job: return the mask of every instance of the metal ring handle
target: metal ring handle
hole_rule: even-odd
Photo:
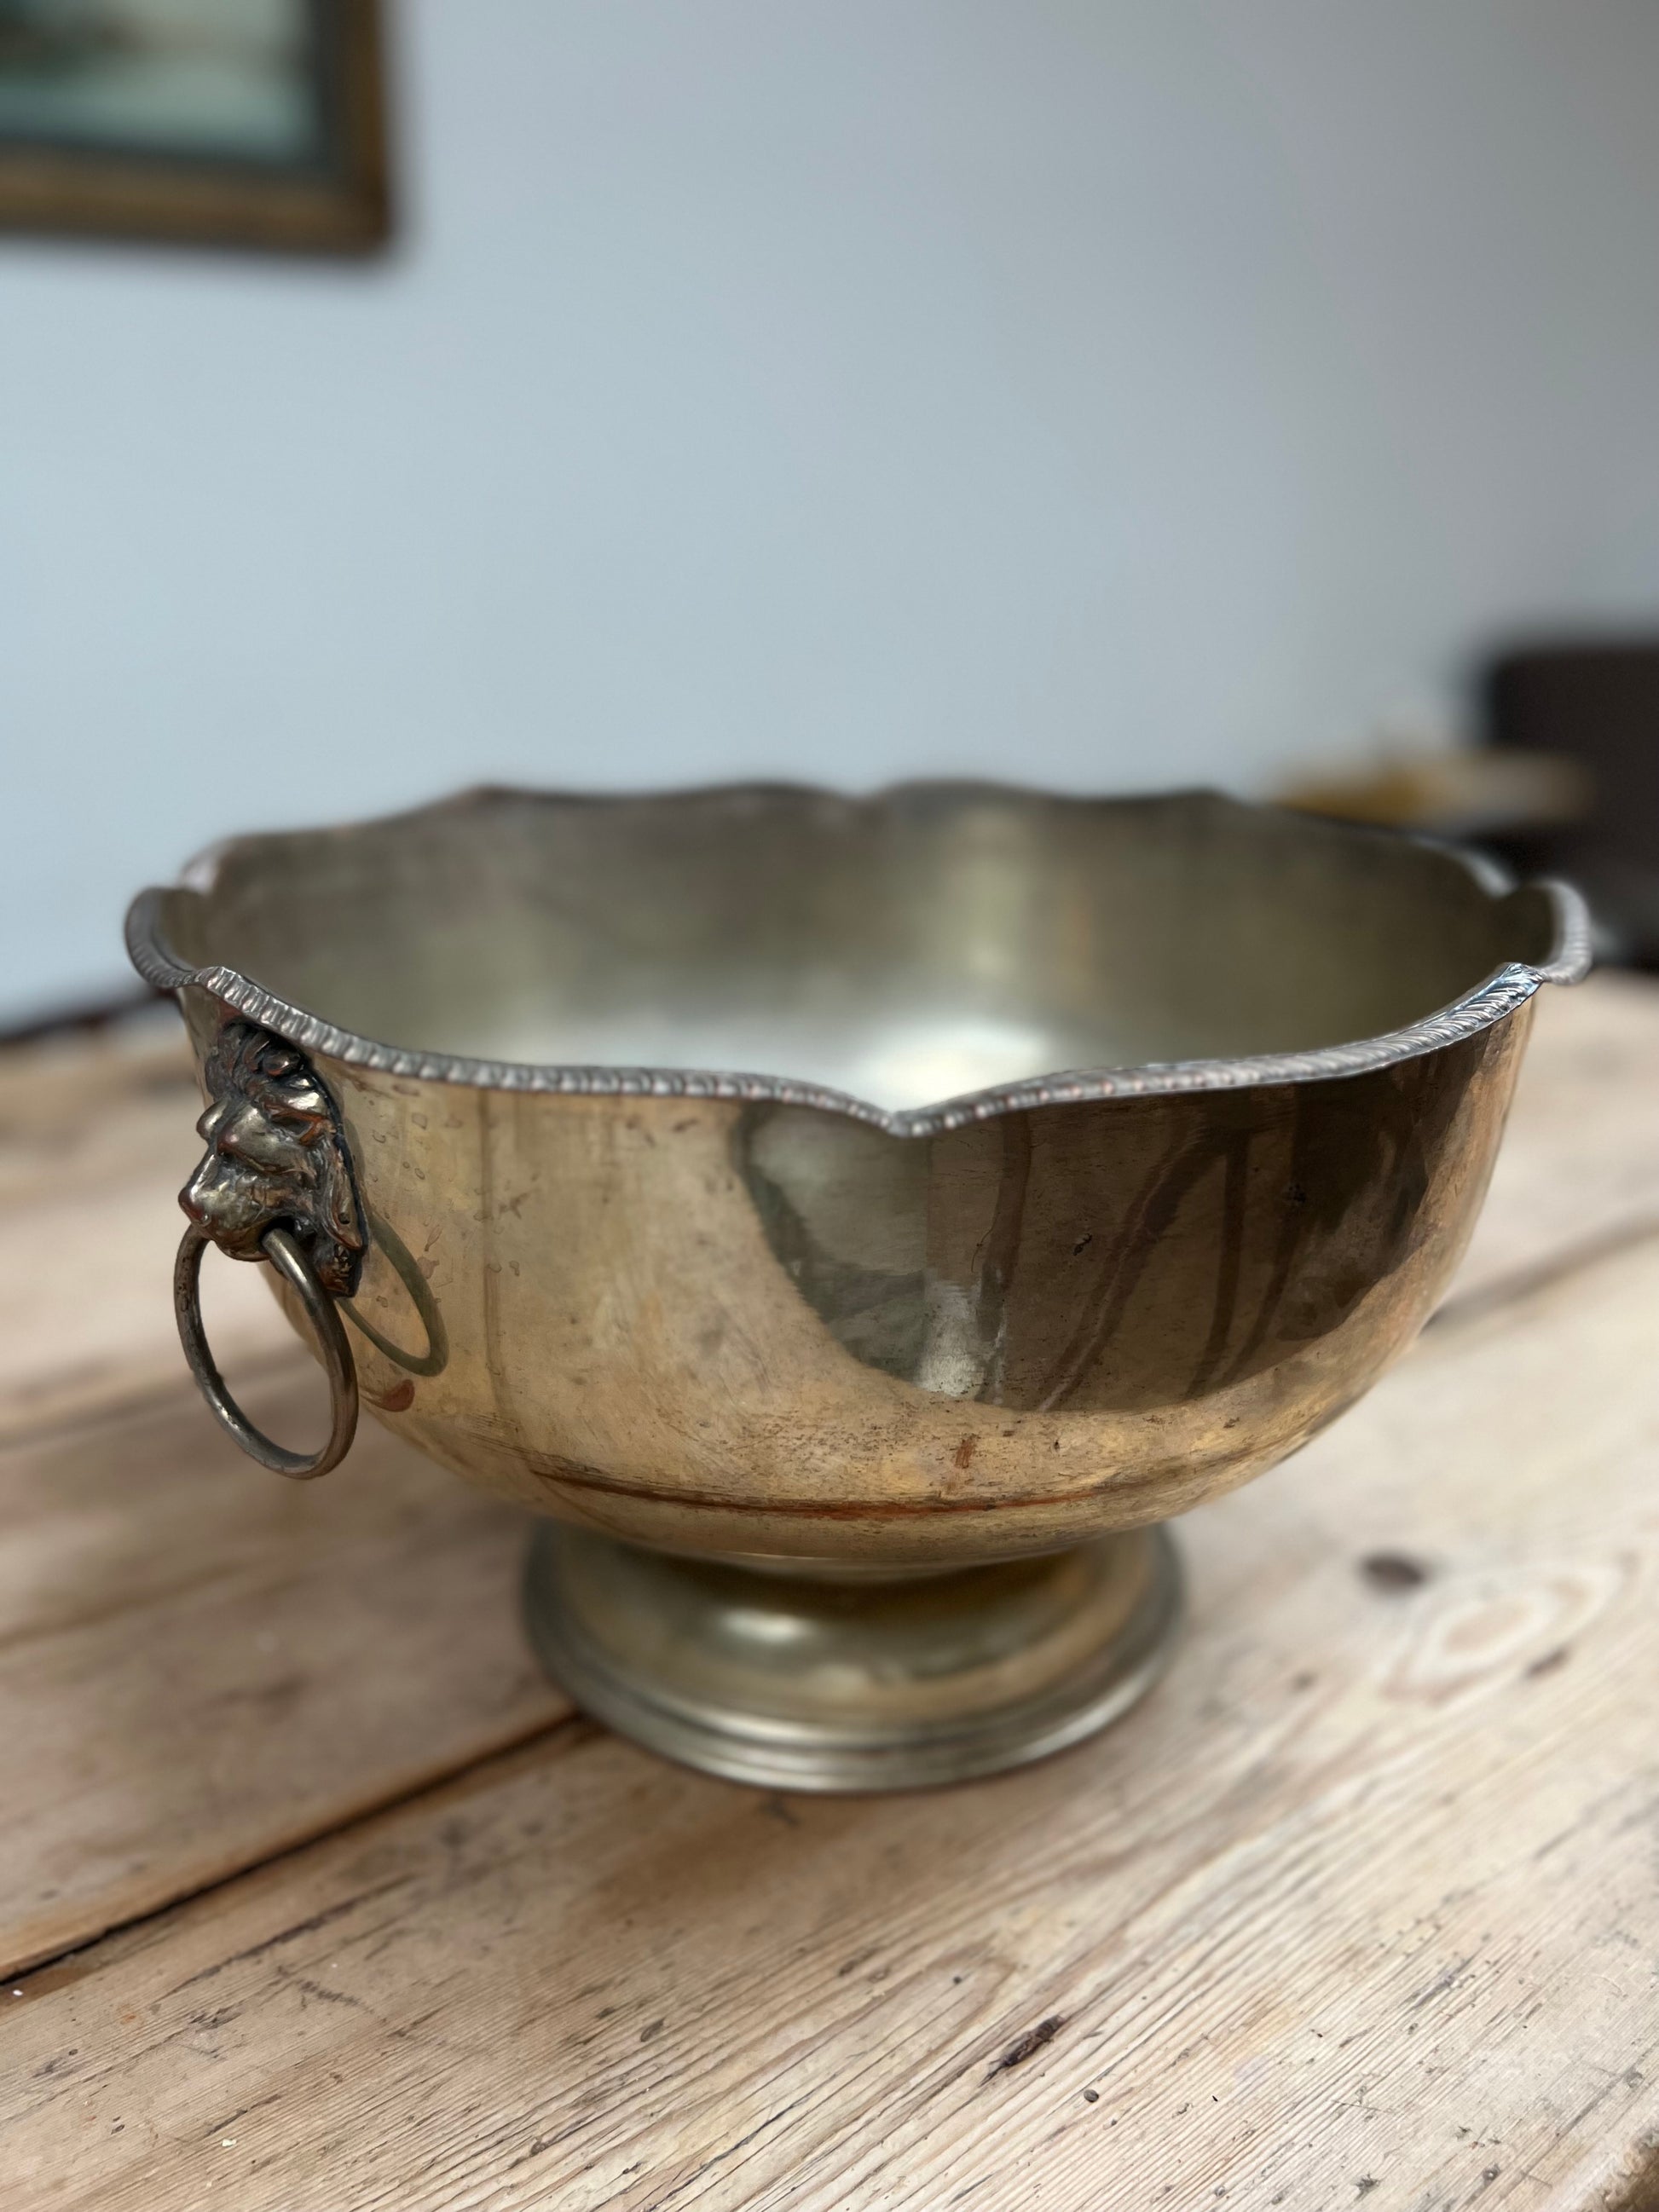
[[[333,1301],[319,1282],[299,1245],[287,1231],[273,1225],[261,1238],[261,1251],[296,1293],[305,1309],[331,1385],[331,1433],[319,1450],[309,1455],[291,1451],[264,1435],[247,1419],[226,1387],[207,1341],[199,1304],[199,1273],[204,1250],[212,1240],[205,1229],[191,1221],[179,1246],[174,1269],[174,1303],[180,1339],[187,1361],[207,1404],[246,1454],[271,1472],[302,1480],[328,1474],[344,1456],[353,1441],[358,1416],[358,1393],[355,1363]]]

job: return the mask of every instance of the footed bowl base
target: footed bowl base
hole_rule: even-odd
[[[893,1575],[795,1561],[696,1559],[652,1552],[550,1519],[537,1528],[527,1564],[525,1609],[530,1640],[544,1667],[585,1711],[649,1748],[692,1766],[739,1782],[790,1791],[875,1792],[939,1784],[1013,1768],[1075,1743],[1121,1716],[1153,1685],[1167,1661],[1181,1611],[1181,1576],[1175,1545],[1161,1527],[1109,1534],[1058,1553],[933,1573]]]

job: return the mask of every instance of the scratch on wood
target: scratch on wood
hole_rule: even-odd
[[[370,2009],[358,1998],[348,1993],[336,1990],[306,1976],[284,1974],[283,1978],[292,1986],[307,1996],[331,2003],[340,2004],[367,2012]]]
[[[1446,1969],[1430,1984],[1412,2000],[1409,2009],[1415,2011],[1455,1986],[1474,1962],[1474,1954],[1469,1954]]]
[[[315,1932],[357,1910],[362,1905],[407,1885],[415,1877],[404,1874],[353,1895],[197,1972],[167,1993],[173,1996],[198,1982],[216,1977],[231,1966],[256,1959],[274,1949]]]
[[[1046,2018],[1016,2040],[991,2067],[986,2077],[988,2081],[1023,2063],[1052,2040],[1065,2024],[1065,2015],[1054,2014]]]

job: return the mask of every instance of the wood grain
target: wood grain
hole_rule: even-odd
[[[957,2203],[1097,2212],[1206,2204],[1406,2212],[1463,2204],[1564,2212],[1625,2185],[1659,2118],[1658,1743],[1648,1695],[1659,1650],[1659,1407],[1652,1382],[1659,1247],[1644,1246],[1442,1330],[1346,1422],[1264,1484],[1193,1516],[1194,1626],[1177,1667],[1137,1715],[1080,1752],[1000,1783],[895,1801],[787,1802],[688,1776],[577,1725],[23,1982],[0,2026],[11,2206],[472,2209],[931,2212]]]
[[[182,1370],[168,1285],[182,1224],[175,1196],[202,1148],[193,1127],[202,1106],[180,1031],[147,1021],[104,1037],[0,1053],[0,1439],[36,1433],[178,1384]],[[227,1370],[239,1376],[293,1361],[293,1339],[262,1279],[264,1269],[217,1261],[204,1274],[214,1343]]]
[[[8,1779],[0,1820],[0,1972],[54,1954],[549,1726],[569,1709],[529,1659],[512,1605],[524,1534],[520,1516],[470,1493],[377,1430],[366,1430],[348,1481],[307,1487],[261,1477],[206,1420],[194,1395],[176,1391],[138,1408],[0,1450],[8,1536],[0,1548],[0,1729]],[[249,1393],[250,1411],[280,1431],[296,1431],[319,1389],[310,1371]]]

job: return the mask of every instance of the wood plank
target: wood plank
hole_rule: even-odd
[[[308,1486],[281,1482],[246,1465],[185,1386],[123,1413],[0,1449],[7,1536],[0,1549],[0,1726],[8,1778],[0,1818],[0,1972],[67,1948],[551,1725],[569,1710],[528,1656],[515,1610],[523,1516],[471,1493],[377,1428],[367,1427],[347,1479]],[[248,1393],[250,1412],[285,1434],[317,1418],[320,1379],[290,1353],[286,1374]]]
[[[202,1104],[176,1020],[160,1026],[151,1018],[94,1039],[78,1038],[0,1052],[0,1441],[176,1386],[181,1365],[170,1301],[171,1261],[183,1226],[175,1196],[202,1148],[193,1128]],[[291,1360],[292,1338],[257,1268],[214,1258],[204,1291],[221,1364],[239,1377]]]
[[[1026,1774],[938,1795],[879,1801],[782,1801],[677,1771],[579,1724],[21,1982],[0,2024],[9,2212],[149,2212],[159,2203],[422,2212],[558,2205],[562,2212],[932,2212],[967,2202],[1017,2212],[1151,2212],[1158,2206],[1550,2212],[1637,2202],[1644,2136],[1659,2142],[1658,1741],[1648,1695],[1659,1661],[1659,1247],[1649,1243],[1439,1330],[1351,1417],[1275,1475],[1189,1519],[1194,1626],[1172,1675],[1115,1732]]]

